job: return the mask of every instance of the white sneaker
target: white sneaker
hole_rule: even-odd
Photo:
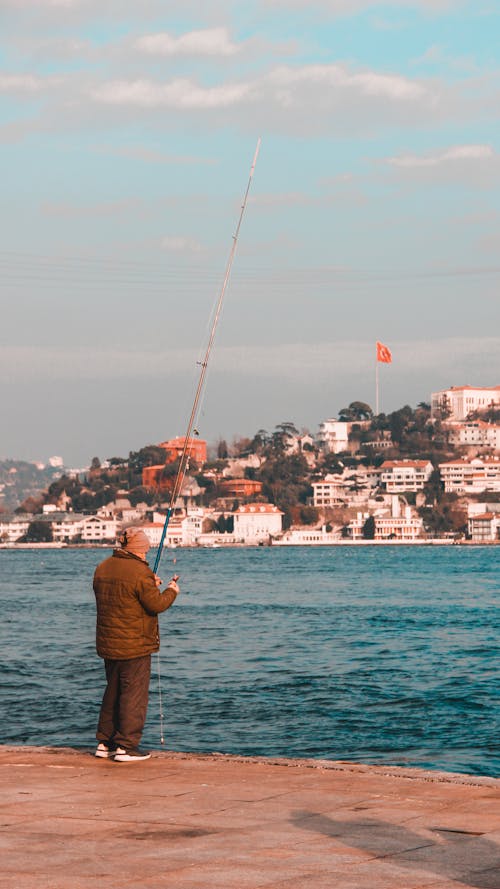
[[[114,758],[114,762],[132,762],[146,760],[152,757],[150,752],[145,752],[135,749],[124,750],[120,748],[115,751]]]
[[[124,749],[111,743],[105,742],[99,742],[94,755],[99,758],[113,758],[118,752],[123,753],[126,751]]]

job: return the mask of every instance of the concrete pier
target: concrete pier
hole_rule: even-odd
[[[146,762],[123,764],[93,758],[93,751],[3,746],[0,750],[1,889],[338,889],[500,889],[500,780],[446,773],[325,761],[260,759],[157,752]]]

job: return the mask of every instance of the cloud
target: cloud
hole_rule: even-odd
[[[200,254],[204,248],[198,241],[192,238],[183,236],[165,236],[161,242],[161,248],[166,251],[178,254]]]
[[[127,146],[110,146],[96,146],[94,150],[98,153],[131,159],[149,163],[171,165],[213,165],[217,163],[216,158],[200,157],[193,155],[170,155],[143,145]]]
[[[489,144],[466,144],[451,146],[446,149],[419,155],[410,153],[388,158],[384,161],[387,172],[403,181],[432,184],[441,184],[452,183],[457,184],[462,188],[490,189],[500,182],[500,155]]]
[[[57,77],[41,77],[30,74],[0,74],[0,93],[25,94],[29,94],[40,93],[49,87],[58,86],[61,82],[61,78]]]
[[[465,160],[476,161],[482,161],[496,157],[492,146],[482,144],[463,145],[453,146],[441,152],[428,155],[403,155],[396,157],[388,158],[386,162],[393,166],[401,168],[411,168],[434,167],[452,162]]]
[[[113,105],[130,105],[145,108],[169,107],[182,110],[191,110],[224,108],[240,103],[248,97],[251,88],[246,84],[230,84],[213,87],[203,87],[187,79],[176,79],[164,84],[144,79],[132,81],[122,80],[108,82],[91,90],[90,97],[98,102]]]
[[[202,30],[197,30],[185,33],[177,37],[167,32],[149,34],[137,39],[133,45],[136,49],[147,54],[160,55],[232,56],[240,52],[240,47],[232,41],[227,28],[220,27]]]
[[[381,4],[380,0],[263,0],[263,5],[270,8],[305,9],[310,13],[316,9],[332,16],[351,16],[367,10],[380,8],[382,6],[395,9],[415,9],[426,13],[435,14],[443,13],[462,8],[467,0],[387,0],[386,4]]]
[[[312,65],[299,67],[281,66],[253,79],[206,87],[186,78],[178,78],[164,83],[148,79],[107,81],[91,89],[90,96],[95,103],[146,109],[166,107],[184,111],[216,110],[253,105],[261,113],[272,113],[273,109],[294,117],[301,111],[311,113],[326,112],[342,105],[350,112],[359,102],[395,106],[434,105],[435,97],[427,85],[400,75],[381,74],[374,71],[352,72],[345,65],[334,64],[330,65]]]

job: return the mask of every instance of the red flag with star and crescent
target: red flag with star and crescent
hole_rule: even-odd
[[[386,363],[392,363],[392,355],[391,351],[389,347],[377,341],[376,344],[376,354],[377,362]]]

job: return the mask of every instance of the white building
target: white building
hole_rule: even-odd
[[[14,516],[4,516],[0,518],[0,541],[4,543],[14,543],[27,533],[30,524],[33,519],[33,515],[16,515]]]
[[[324,528],[292,528],[285,532],[283,536],[273,541],[273,546],[290,546],[301,545],[316,546],[331,545],[342,541],[339,527],[328,533]]]
[[[118,523],[116,519],[103,517],[95,515],[85,516],[81,524],[81,540],[85,543],[115,542],[118,532]]]
[[[430,461],[420,460],[396,460],[392,461],[385,461],[380,468],[380,473],[381,483],[389,493],[417,492],[422,490],[433,471],[433,466]]]
[[[346,501],[347,496],[346,489],[346,482],[341,475],[327,474],[323,480],[312,483],[313,493],[313,506],[321,508],[324,507],[335,507],[343,505]]]
[[[360,467],[354,470],[348,469],[341,474],[327,474],[323,480],[312,483],[313,493],[312,503],[316,508],[331,507],[336,507],[344,505],[360,505],[368,502],[378,484],[378,478],[376,471]]]
[[[402,542],[411,542],[425,537],[425,531],[423,521],[419,516],[414,514],[410,506],[404,506],[402,511],[398,496],[392,496],[390,515],[380,512],[374,514],[375,529],[374,534],[374,541],[391,540]],[[349,538],[356,540],[364,540],[363,529],[366,521],[370,514],[359,512],[354,520],[347,525]]]
[[[445,493],[459,493],[472,494],[481,493],[485,491],[500,492],[500,457],[485,457],[470,460],[462,459],[445,463],[439,465],[442,480],[444,484]]]
[[[476,543],[493,543],[500,540],[500,514],[492,512],[485,512],[478,514],[470,515],[468,519],[468,532],[471,539]]]
[[[164,546],[191,546],[196,544],[202,532],[202,527],[206,512],[201,508],[191,508],[188,512],[176,513],[170,518],[165,539]],[[153,547],[158,547],[163,531],[165,516],[159,513],[154,513],[153,522],[144,524],[140,527],[147,535]]]
[[[70,542],[76,539],[82,533],[84,521],[91,517],[86,517],[80,514],[60,512],[56,512],[48,515],[52,532],[53,541],[64,543]]]
[[[236,541],[252,544],[268,542],[269,538],[281,533],[283,512],[274,505],[267,503],[251,503],[239,507],[233,515],[234,519],[234,527],[233,536]]]
[[[320,423],[317,439],[319,447],[326,453],[339,453],[348,450],[349,432],[351,424],[347,422],[343,422],[336,419],[329,419]]]
[[[500,451],[500,425],[479,420],[462,423],[447,424],[448,428],[448,437],[449,443],[457,447],[463,447],[483,449],[494,451]]]
[[[460,421],[465,420],[472,411],[484,411],[491,407],[500,407],[500,386],[483,388],[468,386],[461,386],[442,390],[431,395],[431,416],[439,415],[442,410],[449,411],[448,418]]]

